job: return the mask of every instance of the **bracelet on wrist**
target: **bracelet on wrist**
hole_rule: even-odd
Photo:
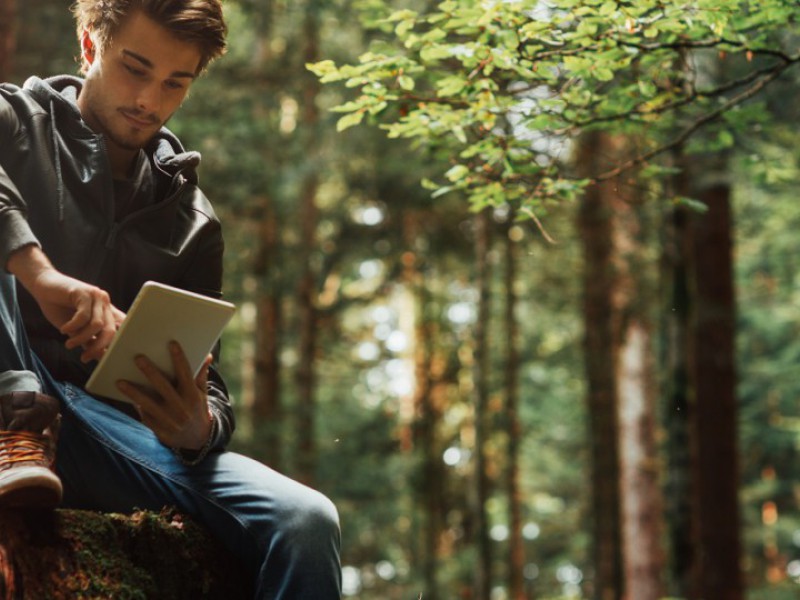
[[[209,406],[208,412],[210,425],[209,434],[203,446],[197,450],[192,450],[173,447],[171,449],[180,462],[184,465],[189,466],[194,466],[200,463],[207,455],[211,449],[217,436],[218,422]]]

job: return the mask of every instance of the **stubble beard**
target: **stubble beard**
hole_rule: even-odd
[[[162,124],[154,117],[147,117],[139,109],[131,109],[119,108],[107,110],[98,110],[91,106],[88,111],[96,133],[102,134],[107,141],[124,150],[134,152],[140,150],[152,140],[160,129]],[[128,133],[124,130],[133,130],[135,128],[125,120],[125,114],[150,122],[153,127],[153,131],[149,133],[142,133],[138,135],[134,132]]]

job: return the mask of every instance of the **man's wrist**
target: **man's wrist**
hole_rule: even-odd
[[[203,446],[198,449],[191,449],[174,447],[170,448],[181,463],[188,466],[193,466],[199,464],[207,455],[213,447],[218,435],[219,422],[210,406],[208,407],[209,424],[209,433]]]
[[[53,265],[41,249],[37,244],[32,243],[24,246],[9,255],[6,266],[6,270],[17,278],[17,279],[25,288],[30,290],[37,278],[45,271],[54,269]]]

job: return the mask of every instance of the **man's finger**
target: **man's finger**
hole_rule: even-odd
[[[174,385],[168,376],[155,365],[147,356],[139,355],[134,360],[136,366],[139,370],[147,379],[156,395],[166,404],[176,404],[179,400]]]
[[[110,341],[111,337],[116,329],[116,317],[106,293],[98,289],[96,293],[86,294],[81,294],[76,302],[76,310],[73,316],[60,330],[68,336],[66,347],[70,349],[82,346],[89,351],[81,356],[84,361],[101,356]]]
[[[60,328],[60,332],[72,339],[78,335],[89,320],[92,309],[92,300],[89,296],[81,295],[74,306],[74,311],[72,317]]]
[[[177,386],[181,388],[191,384],[193,380],[193,375],[188,361],[182,348],[179,343],[173,340],[169,342],[168,346],[172,361],[175,373]]]
[[[160,416],[163,411],[163,402],[154,394],[140,385],[126,380],[119,380],[116,383],[118,389],[136,406],[140,413],[145,413]]]

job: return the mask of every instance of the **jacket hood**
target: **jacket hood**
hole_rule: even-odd
[[[83,86],[83,79],[75,76],[67,75],[61,75],[43,79],[33,76],[24,83],[23,87],[39,105],[54,118],[57,110],[63,121],[65,117],[69,126],[82,128],[89,134],[95,135],[83,120],[77,105],[77,98]],[[202,157],[195,151],[186,151],[178,138],[167,127],[162,127],[143,149],[158,167],[172,176],[181,173],[190,183],[197,184],[198,180],[196,170]]]

